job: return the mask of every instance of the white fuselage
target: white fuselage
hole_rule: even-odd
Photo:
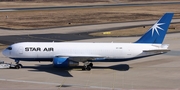
[[[103,57],[107,59],[122,59],[131,58],[148,55],[153,54],[155,53],[150,52],[152,53],[142,52],[145,50],[153,50],[164,49],[161,47],[161,44],[151,44],[133,43],[76,43],[58,42],[26,42],[22,43],[19,43],[11,45],[12,49],[10,52],[5,50],[4,50],[3,54],[11,58],[54,58],[55,56],[74,57]]]

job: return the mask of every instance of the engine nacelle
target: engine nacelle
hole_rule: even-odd
[[[53,59],[53,63],[54,67],[65,67],[78,66],[79,64],[79,62],[74,61],[68,59],[70,58],[64,57],[54,57]]]

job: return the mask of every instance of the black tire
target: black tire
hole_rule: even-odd
[[[15,69],[20,69],[19,65],[17,65],[16,64]]]
[[[86,70],[85,66],[83,66],[82,69],[83,71]]]
[[[91,70],[91,66],[89,64],[86,69],[86,70],[90,71]]]
[[[21,69],[23,67],[22,64],[18,64]]]
[[[93,67],[93,63],[91,63],[88,65],[92,68]]]

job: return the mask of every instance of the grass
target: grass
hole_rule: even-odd
[[[116,7],[98,8],[94,8],[74,9],[68,9],[50,10],[32,11],[28,11],[8,12],[4,12],[0,13],[0,28],[16,29],[21,30],[28,29],[47,28],[57,27],[68,26],[80,25],[93,24],[107,23],[118,22],[134,21],[141,20],[148,20],[157,19],[163,15],[164,13],[169,11],[171,12],[175,12],[175,14],[174,18],[180,18],[180,9],[179,5],[155,5],[151,6],[130,6]]]
[[[38,7],[47,7],[52,6],[50,7],[55,6],[72,6],[87,5],[94,5],[109,4],[125,3],[139,3],[146,2],[161,1],[172,1],[170,0],[0,0],[0,8],[23,8]],[[172,0],[175,1],[180,1],[178,0]]]
[[[119,37],[124,36],[138,36],[144,34],[146,31],[147,33],[147,30],[152,26],[147,26],[143,27],[138,27],[125,29],[115,30],[103,32],[99,32],[91,33],[88,35],[95,36],[121,36]],[[180,23],[176,23],[178,24],[171,24],[168,31],[170,33],[180,32]]]
[[[141,1],[145,2],[156,1],[180,1],[178,0],[125,0],[128,2],[137,2]]]
[[[9,45],[5,45],[0,43],[0,50],[6,49],[5,48]]]
[[[1,7],[0,8],[15,8],[30,7],[43,7],[47,6],[45,7],[50,6],[69,6],[84,5],[89,5],[104,4],[112,3],[115,1],[111,0],[0,0],[1,1],[0,4]]]

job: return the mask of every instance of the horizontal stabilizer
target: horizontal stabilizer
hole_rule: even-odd
[[[142,52],[148,52],[161,53],[165,53],[170,51],[172,50],[164,49],[160,49],[158,50],[145,50]]]

